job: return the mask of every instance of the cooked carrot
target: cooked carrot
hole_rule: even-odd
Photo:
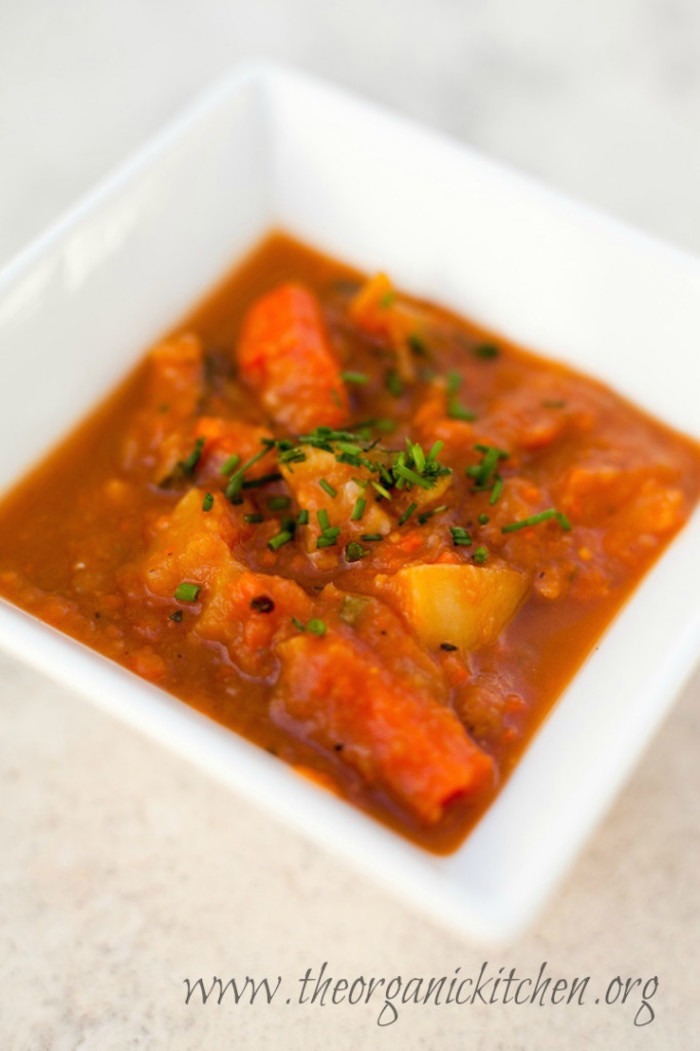
[[[297,433],[322,425],[336,427],[347,421],[349,410],[347,394],[340,373],[340,367],[331,349],[316,298],[310,291],[300,285],[290,283],[279,286],[255,302],[245,318],[237,352],[242,379],[258,396],[267,413],[279,424]]]
[[[418,678],[409,687],[379,663],[368,647],[334,633],[321,639],[303,633],[277,647],[282,661],[282,672],[271,711],[276,721],[311,741],[337,753],[343,761],[361,773],[366,782],[382,787],[421,821],[430,825],[441,819],[448,804],[459,797],[474,796],[494,783],[494,761],[471,740],[454,712],[437,701]]]

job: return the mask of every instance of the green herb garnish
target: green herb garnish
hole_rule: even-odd
[[[573,527],[565,514],[553,508],[550,508],[525,519],[510,523],[502,527],[501,532],[506,534],[551,520],[556,520],[564,531],[570,531]]]
[[[324,636],[326,633],[326,623],[321,619],[316,619],[316,618],[308,621],[306,625],[306,630],[318,636]]]
[[[500,348],[494,344],[489,343],[477,344],[473,349],[473,354],[477,357],[485,360],[495,358],[500,355]]]
[[[206,440],[204,437],[199,437],[195,442],[194,448],[185,460],[179,462],[179,467],[186,476],[190,477],[193,475],[201,456]]]
[[[358,385],[364,385],[368,383],[369,377],[364,373],[349,370],[341,372],[341,378],[347,383]]]
[[[439,507],[423,512],[419,515],[418,520],[419,524],[424,524],[435,515],[448,509],[448,505],[440,505]]]
[[[427,347],[423,339],[416,333],[411,333],[407,339],[407,344],[410,350],[416,355],[424,358],[429,356]]]
[[[225,460],[220,469],[220,474],[228,476],[236,469],[240,462],[240,455],[233,453]]]
[[[391,369],[386,373],[385,383],[388,390],[392,395],[393,397],[398,398],[403,394],[404,386],[402,379],[396,369]]]
[[[289,530],[282,530],[270,539],[267,544],[268,548],[275,552],[284,545],[293,539],[293,533]]]
[[[358,497],[353,508],[350,518],[351,521],[360,521],[363,515],[366,507],[366,498]]]
[[[346,545],[345,552],[345,556],[347,561],[352,563],[358,561],[365,556],[370,553],[369,549],[365,548],[359,543],[354,540]]]
[[[179,601],[184,602],[195,602],[201,590],[200,585],[189,582],[182,582],[177,587],[174,593],[174,598]]]
[[[317,549],[322,549],[330,546],[334,546],[337,542],[337,536],[326,533],[322,533],[317,539],[316,545]]]
[[[400,527],[406,522],[417,509],[418,505],[414,502],[406,509],[399,519],[398,523]]]
[[[249,487],[252,484],[263,484],[263,479],[259,479],[254,483],[246,483],[244,480],[245,471],[255,464],[271,451],[273,445],[265,441],[265,448],[251,458],[242,465],[231,475],[225,491],[226,498],[233,502],[234,498],[239,496],[240,492],[244,485]]]
[[[290,505],[291,501],[288,496],[281,495],[277,496],[274,496],[268,499],[267,504],[270,510],[277,511],[287,509]]]

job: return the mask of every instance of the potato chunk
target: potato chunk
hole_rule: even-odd
[[[478,566],[470,564],[417,564],[405,567],[392,576],[383,576],[377,580],[383,588],[394,597],[401,611],[424,644],[435,647],[446,641],[457,645],[464,654],[494,641],[520,605],[528,586],[526,576],[506,566]]]
[[[325,450],[309,448],[304,461],[282,465],[282,472],[300,507],[307,509],[311,516],[306,536],[308,549],[313,550],[321,530],[317,519],[318,511],[326,511],[331,525],[340,527],[343,538],[364,533],[375,533],[388,534],[391,529],[391,520],[380,504],[376,503],[374,490],[366,487],[374,476],[368,469],[338,462],[333,454]],[[365,499],[365,508],[361,520],[353,521],[352,514],[358,498]],[[336,493],[332,497],[320,484],[321,480],[327,482]]]
[[[203,510],[204,491],[192,488],[177,504],[170,515],[164,517],[158,524],[158,531],[143,561],[139,566],[139,571],[150,592],[160,597],[171,598],[181,581],[190,581],[202,585],[208,585],[227,572],[233,562],[232,547],[250,530],[220,494],[215,494],[212,508],[208,513]]]

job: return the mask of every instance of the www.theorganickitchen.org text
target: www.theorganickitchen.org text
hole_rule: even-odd
[[[318,966],[307,968],[303,975],[288,979],[280,975],[256,977],[249,975],[184,978],[185,1004],[190,1007],[250,1007],[285,1005],[308,1009],[349,1005],[369,1009],[376,1024],[382,1028],[396,1023],[407,1007],[423,1006],[458,1008],[480,1005],[516,1008],[526,1005],[557,1009],[568,1007],[616,1008],[624,1010],[635,1027],[647,1026],[655,1019],[652,1003],[660,985],[658,975],[644,977],[620,974],[603,978],[558,976],[551,973],[545,960],[536,974],[520,973],[516,967],[498,966],[483,962],[478,970],[470,973],[457,965],[451,974],[435,976],[369,976],[362,974],[351,976],[334,974],[327,960]]]

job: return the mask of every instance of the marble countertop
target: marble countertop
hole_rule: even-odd
[[[496,951],[466,942],[414,912],[207,777],[45,678],[3,656],[0,660],[0,786],[0,1047],[13,1051],[296,1049],[552,1049],[556,1048],[689,1049],[696,1047],[700,1016],[695,967],[700,926],[700,675],[693,678],[629,783],[556,895],[524,938]],[[111,2],[26,0],[0,6],[0,264],[199,91],[236,62],[259,55],[293,62],[408,113],[681,246],[700,252],[700,7],[692,0],[591,0],[586,5],[550,1],[358,0],[351,4],[298,0],[164,0]],[[482,965],[535,978],[545,962],[547,976],[590,979],[585,1004],[401,1006],[392,1025],[377,1025],[380,1005],[256,1003],[186,1004],[184,978],[267,978],[292,991],[309,968],[314,981],[323,963],[332,978],[477,975]],[[617,977],[642,980],[614,1004]]]

